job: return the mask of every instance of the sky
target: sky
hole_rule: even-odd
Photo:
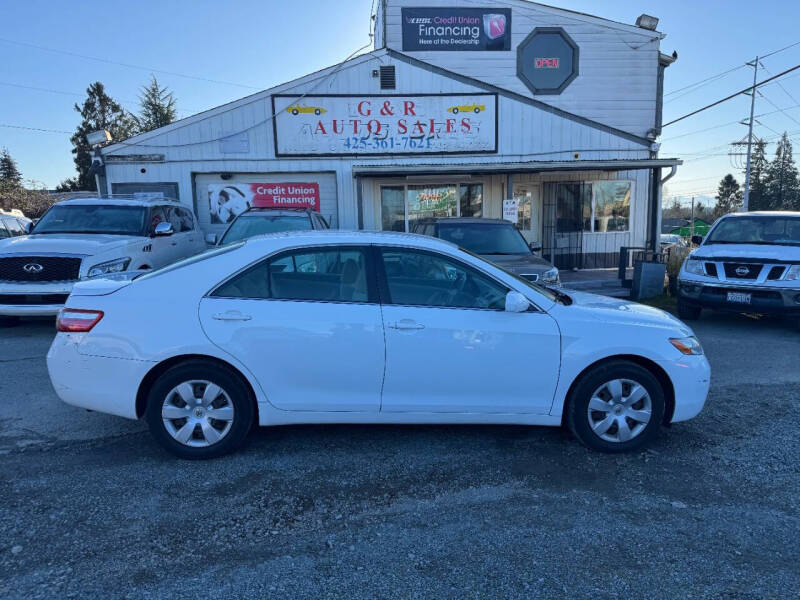
[[[90,2],[86,1],[0,0],[0,73],[0,147],[7,147],[26,179],[51,188],[74,173],[69,137],[80,119],[72,104],[82,101],[89,83],[103,81],[109,94],[129,110],[137,111],[140,89],[153,74],[174,93],[181,118],[337,63],[369,42],[371,0],[153,0]],[[659,30],[667,36],[661,43],[662,53],[678,52],[678,59],[665,73],[664,123],[751,85],[754,71],[744,63],[800,41],[800,34],[793,25],[800,19],[800,3],[783,0],[748,2],[738,0],[606,1],[564,0],[553,5],[632,24],[641,12],[660,17]],[[719,106],[664,128],[660,156],[681,158],[685,162],[665,189],[665,197],[713,196],[720,178],[731,171],[742,184],[744,177],[730,156],[730,143],[745,138],[748,129],[737,122],[749,116],[750,97],[742,95]],[[773,154],[778,134],[787,131],[800,141],[800,69],[763,88],[757,97],[755,134],[768,140],[768,153]],[[759,81],[800,63],[800,44],[763,59]],[[682,88],[730,71],[700,87]]]

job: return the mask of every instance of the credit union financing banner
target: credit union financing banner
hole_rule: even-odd
[[[272,95],[276,156],[345,156],[486,153],[497,153],[497,96],[493,94],[439,95]]]
[[[402,43],[404,51],[509,51],[511,47],[511,10],[498,8],[423,7],[417,8],[410,7],[401,9],[402,21]]]
[[[251,207],[264,208],[309,208],[320,211],[320,192],[318,183],[286,182],[254,183],[241,183],[209,184],[208,188],[210,219],[212,224],[223,224],[231,222],[235,217]]]

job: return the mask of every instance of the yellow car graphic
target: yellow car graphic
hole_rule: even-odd
[[[287,107],[286,111],[294,115],[303,114],[312,114],[319,115],[327,112],[325,108],[313,106],[302,106],[297,104]]]
[[[447,111],[453,114],[457,114],[460,112],[470,112],[479,113],[486,110],[486,106],[481,104],[469,104],[467,105],[461,105],[453,106],[447,109]]]

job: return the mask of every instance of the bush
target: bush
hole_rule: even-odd
[[[692,249],[688,247],[672,246],[669,250],[667,261],[667,274],[669,278],[677,277],[684,261],[688,256]]]

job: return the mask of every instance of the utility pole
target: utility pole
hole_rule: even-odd
[[[759,60],[758,55],[752,63],[746,63],[754,67],[753,87],[750,92],[751,96],[751,102],[747,148],[744,197],[742,211],[749,211],[749,194],[750,182],[751,160],[751,154],[753,134],[754,110],[756,94],[757,75]]]
[[[695,233],[695,198],[693,195],[691,203],[691,210],[690,233],[690,241],[694,237]]]

